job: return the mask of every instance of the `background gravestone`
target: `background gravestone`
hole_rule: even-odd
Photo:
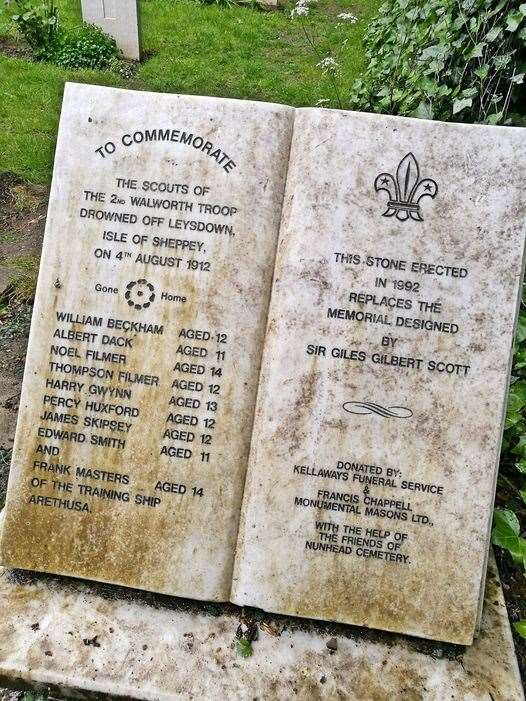
[[[115,38],[118,46],[125,57],[136,60],[140,60],[140,49],[138,7],[137,0],[82,0],[82,15],[85,22],[99,26],[105,32]]]

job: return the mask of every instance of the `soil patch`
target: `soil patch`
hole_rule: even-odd
[[[45,223],[48,195],[48,188],[27,183],[12,173],[0,173],[0,265],[10,272],[8,285],[0,290],[0,508],[3,507],[16,425],[32,308],[29,303],[32,299],[37,276]]]
[[[12,173],[6,172],[0,174],[0,264],[9,264],[11,258],[29,255],[40,256],[44,231],[47,208],[49,189],[45,186],[28,183]]]
[[[31,314],[31,309],[29,305],[12,300],[0,319],[0,511],[4,504],[18,412]]]
[[[0,54],[2,54],[12,58],[17,58],[27,60],[32,60],[32,53],[30,47],[7,37],[0,37]]]

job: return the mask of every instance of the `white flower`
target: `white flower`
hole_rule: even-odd
[[[297,0],[296,4],[291,13],[291,18],[305,16],[309,15],[309,4],[317,1],[318,0]]]
[[[309,8],[306,5],[298,3],[293,9],[291,12],[291,18],[302,16],[307,16],[309,12]]]
[[[342,12],[337,15],[338,19],[346,21],[352,24],[357,23],[358,19],[354,14],[347,12]]]
[[[328,56],[324,58],[318,63],[315,65],[318,67],[325,73],[335,73],[339,70],[339,65],[333,57]]]

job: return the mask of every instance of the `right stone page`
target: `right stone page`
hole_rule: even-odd
[[[470,645],[475,631],[486,558],[523,265],[525,207],[522,189],[526,174],[526,146],[524,129],[451,124],[351,112],[302,109],[296,111],[289,170],[232,589],[233,602],[298,616],[338,621]]]

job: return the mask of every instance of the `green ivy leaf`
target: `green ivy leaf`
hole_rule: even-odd
[[[474,70],[474,74],[482,80],[484,80],[488,75],[489,71],[489,67],[486,63],[485,65],[479,67]]]
[[[492,533],[492,542],[510,553],[513,559],[517,564],[521,564],[526,570],[526,540],[520,536],[520,525],[517,517],[513,511],[507,510],[496,509],[494,513],[494,527]]]
[[[526,313],[520,312],[517,324],[516,336],[516,340],[520,343],[526,340]]]
[[[517,516],[513,511],[509,510],[495,509],[494,516],[494,530],[501,542],[497,543],[502,547],[508,548],[508,544],[504,542],[505,538],[518,536],[520,532],[520,525]]]
[[[453,115],[457,114],[466,108],[472,106],[472,98],[462,98],[454,100],[453,105]]]
[[[433,110],[431,105],[427,102],[420,102],[417,107],[412,114],[413,116],[421,119],[425,119],[432,120],[433,118]]]
[[[519,490],[519,493],[524,503],[526,504],[526,490]]]
[[[247,658],[253,655],[253,650],[251,641],[244,637],[236,639],[236,650],[243,658]]]
[[[489,117],[485,120],[484,124],[499,124],[504,116],[504,112],[493,112],[495,113],[489,115]]]
[[[522,637],[526,639],[526,620],[519,620],[521,621],[514,622],[513,625],[514,630]]]
[[[482,42],[477,44],[467,53],[467,57],[468,59],[481,57],[483,54],[484,47],[486,46],[486,42]]]
[[[521,436],[518,442],[515,446],[512,451],[514,454],[519,455],[522,459],[526,459],[526,436],[522,435]]]
[[[444,45],[439,44],[425,47],[420,55],[420,59],[424,61],[431,58],[440,58],[446,55],[447,49]]]
[[[491,11],[488,12],[488,18],[490,18],[501,12],[501,11],[505,6],[507,2],[507,0],[500,0],[496,5],[492,7]]]
[[[502,29],[500,26],[496,26],[489,30],[485,37],[486,41],[491,42],[495,40],[500,34]]]
[[[516,11],[509,13],[506,17],[506,29],[511,32],[515,31],[519,26],[524,16],[521,11]]]
[[[462,90],[461,95],[463,98],[472,97],[476,96],[478,92],[478,87],[473,87]]]
[[[522,419],[522,414],[519,412],[510,412],[509,409],[506,414],[505,421],[505,430],[509,430],[519,425]]]
[[[510,388],[508,406],[513,411],[517,411],[523,408],[526,404],[526,380],[519,380],[514,382]]]
[[[515,464],[516,469],[522,474],[526,474],[526,459],[524,458],[520,460]]]

